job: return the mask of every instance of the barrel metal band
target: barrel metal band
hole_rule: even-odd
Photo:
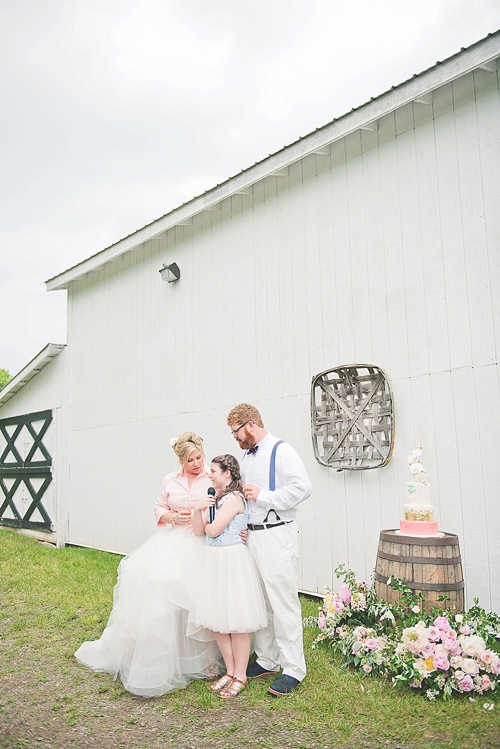
[[[441,591],[462,590],[466,586],[463,580],[455,583],[444,583],[438,584],[414,582],[404,582],[410,589],[420,591]],[[388,577],[384,576],[377,572],[376,571],[373,578],[379,582],[387,584]]]
[[[431,565],[448,565],[461,564],[461,557],[444,558],[414,557],[402,557],[398,555],[391,554],[378,550],[378,557],[387,560],[405,563],[430,564]]]

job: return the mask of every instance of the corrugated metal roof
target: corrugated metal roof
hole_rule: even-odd
[[[284,147],[210,189],[196,196],[114,243],[46,281],[48,290],[67,288],[72,281],[99,267],[157,235],[216,204],[225,198],[255,184],[264,178],[312,153],[322,145],[331,143],[411,101],[487,63],[500,55],[500,29],[447,58],[376,96]],[[408,97],[398,97],[398,93],[412,87]],[[341,127],[353,119],[353,126]],[[471,57],[469,66],[464,59],[467,55]],[[376,106],[384,102],[389,104],[384,107]],[[466,64],[456,65],[462,59]],[[387,101],[392,97],[394,102]]]

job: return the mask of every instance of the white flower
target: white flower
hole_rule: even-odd
[[[420,631],[418,626],[409,628],[403,630],[402,640],[406,650],[417,655],[428,642],[425,634]]]
[[[170,440],[170,445],[173,449],[177,443],[177,437],[172,437]]]
[[[463,656],[469,656],[474,657],[478,655],[486,650],[486,645],[484,641],[481,637],[477,635],[465,636],[461,635],[458,639],[458,641],[462,649]]]
[[[421,449],[414,449],[412,453],[412,457],[418,458],[421,457],[422,453]]]
[[[463,615],[461,614],[456,614],[455,617],[455,621],[458,623],[462,623],[463,621]]]
[[[420,613],[420,606],[417,604],[416,604],[411,608],[412,612],[416,614]]]
[[[490,711],[494,709],[494,703],[484,703],[483,707],[487,710],[491,710]]]
[[[461,666],[462,670],[467,674],[472,675],[479,673],[479,666],[477,662],[472,658],[463,658]]]

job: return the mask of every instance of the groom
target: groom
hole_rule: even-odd
[[[250,503],[249,533],[247,543],[261,577],[266,596],[269,625],[254,634],[254,646],[258,660],[247,667],[247,678],[256,678],[282,670],[282,674],[275,679],[267,691],[275,697],[288,695],[300,684],[306,673],[303,645],[301,608],[298,596],[298,531],[295,520],[297,506],[311,495],[311,483],[301,459],[292,447],[265,430],[259,411],[251,404],[241,403],[233,408],[228,415],[227,422],[240,447],[245,451],[241,463],[241,470],[245,496]]]

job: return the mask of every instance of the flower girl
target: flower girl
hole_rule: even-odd
[[[194,533],[198,535],[206,535],[206,545],[193,606],[189,616],[191,633],[203,628],[213,631],[226,667],[226,673],[211,685],[211,689],[225,699],[236,697],[247,684],[246,669],[250,652],[250,633],[267,626],[266,608],[257,572],[251,555],[239,534],[246,529],[248,520],[248,504],[243,494],[239,464],[232,455],[224,454],[213,459],[210,470],[212,483],[216,492],[216,498],[208,496],[200,500],[195,506],[192,520]]]

